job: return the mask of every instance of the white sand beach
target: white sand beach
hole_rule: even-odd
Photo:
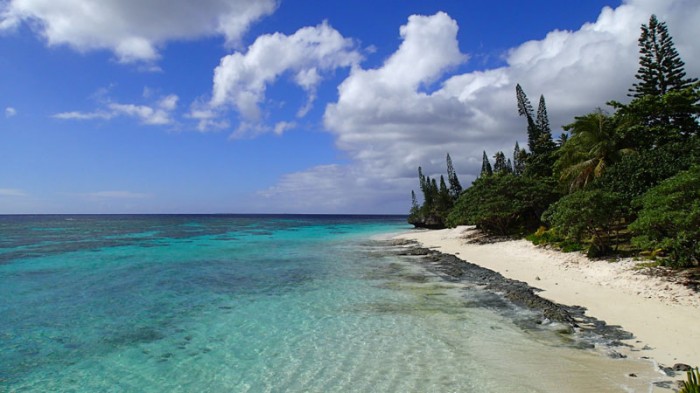
[[[610,325],[619,325],[625,330],[634,334],[635,338],[625,342],[633,347],[622,352],[630,358],[649,358],[664,366],[672,366],[678,362],[700,367],[700,294],[680,284],[661,277],[649,275],[645,270],[638,267],[641,261],[630,259],[623,259],[614,262],[590,260],[580,253],[567,253],[536,246],[525,240],[515,240],[486,244],[477,244],[467,241],[468,237],[478,235],[472,227],[463,226],[454,229],[434,230],[416,230],[399,236],[399,238],[416,240],[425,247],[455,255],[462,259],[500,273],[505,277],[526,282],[533,287],[541,289],[540,296],[561,304],[584,306],[589,315],[605,321]]]

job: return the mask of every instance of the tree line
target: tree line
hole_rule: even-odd
[[[575,117],[555,142],[552,135],[544,96],[540,96],[536,112],[520,84],[515,89],[518,113],[526,121],[527,149],[520,147],[516,141],[511,157],[500,151],[490,157],[484,150],[480,175],[468,188],[462,189],[448,153],[446,182],[442,175],[439,180],[425,176],[419,167],[419,183],[423,198],[420,204],[412,190],[412,205],[408,221],[418,227],[438,228],[469,224],[493,235],[525,236],[537,243],[550,243],[567,250],[586,250],[589,256],[601,256],[613,253],[642,253],[657,257],[663,263],[677,268],[700,264],[700,85],[697,79],[686,77],[685,65],[676,50],[666,24],[652,15],[648,23],[642,26],[638,42],[640,55],[636,81],[627,93],[631,100],[627,105],[616,101],[607,102],[611,112],[598,108],[590,113]]]

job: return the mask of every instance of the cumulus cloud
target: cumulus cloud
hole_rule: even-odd
[[[65,120],[107,120],[121,116],[136,118],[143,124],[148,125],[169,125],[175,122],[172,116],[177,106],[178,99],[177,95],[172,94],[160,98],[159,100],[152,105],[145,105],[125,104],[113,102],[107,102],[104,108],[91,112],[84,112],[76,111],[64,112],[53,115],[54,118]]]
[[[4,113],[5,113],[5,117],[8,118],[14,117],[17,113],[17,111],[15,108],[11,107],[6,107]]]
[[[501,149],[509,155],[516,140],[525,146],[526,134],[524,121],[518,117],[514,89],[519,82],[535,104],[540,94],[545,95],[554,133],[576,116],[587,113],[613,99],[624,101],[638,66],[637,40],[641,26],[653,12],[668,24],[689,75],[700,76],[700,42],[695,39],[700,33],[700,3],[686,0],[630,0],[615,9],[603,8],[596,21],[585,24],[575,31],[552,31],[542,39],[525,42],[504,54],[507,66],[457,75],[452,69],[468,57],[458,50],[457,22],[444,13],[427,16],[412,16],[400,30],[403,41],[395,53],[376,69],[353,68],[350,75],[338,88],[339,100],[327,106],[324,118],[325,127],[336,136],[336,145],[354,160],[348,167],[316,168],[286,177],[263,195],[275,203],[299,203],[313,196],[320,206],[337,211],[357,210],[357,200],[344,199],[326,185],[335,181],[341,190],[362,196],[359,201],[371,201],[374,197],[393,198],[393,212],[406,212],[410,201],[407,196],[411,188],[417,188],[416,169],[420,164],[428,174],[445,173],[445,154],[449,151],[464,184],[468,184],[479,172],[482,149],[490,155]]]
[[[81,0],[10,0],[0,5],[0,30],[15,28],[24,22],[45,38],[49,45],[68,45],[79,51],[106,49],[112,51],[121,62],[147,61],[152,62],[158,58],[158,47],[172,40],[181,40],[218,35],[225,37],[226,43],[231,46],[236,46],[251,24],[276,10],[277,0],[200,0],[195,2],[188,0],[146,0],[134,1],[112,0],[89,1]]]
[[[307,93],[307,102],[298,110],[298,116],[302,117],[310,110],[316,95],[316,89],[323,79],[323,75],[338,68],[356,65],[361,59],[361,55],[356,49],[353,41],[344,37],[325,22],[317,26],[302,28],[290,36],[279,33],[265,35],[258,37],[245,53],[237,52],[223,57],[214,72],[211,100],[203,108],[200,102],[195,105],[191,117],[203,119],[198,126],[201,130],[207,129],[208,123],[217,115],[231,107],[239,114],[244,128],[251,127],[251,123],[259,123],[262,116],[260,105],[264,100],[267,87],[285,74],[290,74],[292,82]]]

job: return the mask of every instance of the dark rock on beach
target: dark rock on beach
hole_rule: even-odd
[[[577,333],[583,347],[593,347],[596,343],[610,347],[623,345],[621,340],[632,339],[633,335],[618,326],[609,325],[598,319],[585,315],[586,309],[579,306],[569,306],[556,303],[541,297],[537,294],[540,290],[530,286],[524,282],[507,278],[499,273],[461,259],[456,256],[420,247],[417,243],[408,244],[404,242],[396,251],[396,255],[411,256],[417,256],[422,263],[430,270],[449,281],[467,283],[484,289],[500,296],[507,302],[513,305],[530,310],[539,315],[538,324],[545,324],[555,322],[562,324],[567,328],[558,329],[564,334]],[[609,356],[615,358],[623,357],[619,353],[611,350]]]

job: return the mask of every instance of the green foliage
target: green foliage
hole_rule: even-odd
[[[483,153],[482,161],[482,165],[480,175],[482,177],[491,176],[493,173],[492,167],[485,151]]]
[[[419,214],[420,208],[419,204],[418,204],[415,192],[412,189],[411,194],[411,199],[412,201],[409,216],[416,216]]]
[[[528,155],[525,149],[521,149],[517,141],[516,141],[513,154],[513,159],[512,163],[513,169],[513,173],[516,175],[520,175],[524,173]]]
[[[555,185],[552,179],[540,178],[536,179],[509,174],[498,176],[481,177],[474,181],[471,187],[464,191],[447,218],[447,222],[449,226],[472,224],[489,233],[497,235],[509,235],[533,230],[541,224],[539,217],[546,208],[559,197],[555,190]]]
[[[536,245],[556,245],[566,239],[560,236],[554,228],[547,229],[545,226],[540,226],[536,232],[525,237],[530,241]]]
[[[697,366],[696,368],[691,370],[687,372],[687,381],[681,381],[681,388],[678,393],[700,393],[700,372]]]
[[[510,170],[508,166],[505,155],[501,150],[494,155],[494,159],[493,174],[504,174],[512,172],[512,164]]]
[[[651,189],[636,201],[642,208],[639,212],[637,220],[630,224],[629,229],[636,235],[632,240],[633,244],[643,249],[648,250],[662,249],[668,258],[663,263],[675,267],[689,267],[700,263],[700,166],[695,166],[688,170],[680,172],[673,177],[665,180]]]
[[[480,176],[468,189],[462,190],[453,168],[451,158],[447,156],[448,175],[439,179],[425,177],[419,167],[419,179],[424,198],[422,206],[413,198],[410,219],[422,226],[435,227],[474,224],[488,233],[499,235],[522,234],[533,231],[545,220],[553,226],[549,229],[541,228],[527,238],[535,243],[556,245],[564,251],[587,249],[591,257],[607,253],[613,248],[628,251],[632,246],[625,241],[633,234],[632,245],[642,248],[642,252],[672,266],[688,266],[700,263],[700,168],[690,166],[700,161],[700,83],[695,79],[686,77],[683,63],[675,49],[666,25],[652,16],[639,38],[640,66],[630,95],[634,97],[629,104],[609,103],[616,111],[612,116],[600,110],[575,118],[556,143],[552,139],[545,100],[541,95],[536,113],[520,84],[515,87],[518,113],[526,119],[528,151],[515,144],[512,161],[502,152],[496,153],[493,168],[484,150]],[[558,188],[571,194],[560,199]]]
[[[601,189],[617,193],[622,197],[621,203],[624,208],[626,217],[635,217],[637,209],[633,208],[632,201],[663,180],[668,178],[683,170],[688,169],[692,162],[697,162],[699,157],[696,151],[700,152],[700,141],[695,138],[691,143],[679,144],[667,144],[652,151],[648,150],[642,150],[635,153],[622,156],[619,162],[608,168],[602,176],[595,181],[595,187]]]
[[[531,104],[519,83],[516,87],[516,97],[518,105],[518,112],[520,116],[525,116],[527,123],[528,147],[531,153],[527,156],[525,168],[526,169],[519,171],[527,176],[534,177],[549,177],[552,173],[552,165],[554,161],[553,153],[556,149],[556,145],[552,139],[544,96],[540,97],[536,118]]]
[[[622,149],[621,141],[616,132],[614,119],[600,109],[584,116],[576,117],[574,122],[563,127],[572,134],[570,138],[557,153],[557,159],[554,165],[554,170],[563,184],[570,191],[586,188],[595,179],[603,175],[606,169],[626,153],[631,153],[631,149]]]
[[[617,110],[615,116],[619,125],[619,132],[624,144],[637,149],[651,150],[670,143],[683,143],[700,133],[700,126],[697,121],[700,110],[698,103],[700,99],[700,88],[697,83],[689,87],[679,90],[673,90],[661,95],[649,95],[640,97],[625,105],[615,101],[608,103]]]
[[[421,167],[418,168],[418,175],[420,188],[423,194],[423,204],[419,205],[414,192],[411,193],[412,199],[411,207],[408,218],[408,222],[418,227],[437,228],[443,228],[445,225],[445,220],[454,203],[462,190],[449,154],[448,153],[446,158],[449,187],[447,185],[444,176],[440,176],[439,186],[436,179],[424,175]]]
[[[620,198],[617,194],[599,190],[581,190],[565,196],[551,206],[544,213],[541,219],[551,225],[564,240],[578,243],[590,237],[589,255],[598,256],[610,251],[613,240],[613,230],[621,215],[619,204]]]
[[[463,189],[460,183],[452,162],[449,152],[446,157],[447,171],[449,186],[450,195],[453,201],[453,202],[457,200]]]
[[[446,217],[449,211],[453,205],[453,200],[447,187],[443,176],[441,175],[436,207],[437,213],[442,217]]]
[[[639,82],[634,84],[630,95],[638,98],[645,96],[658,96],[663,95],[673,90],[682,90],[697,80],[685,78],[684,64],[676,50],[671,36],[665,22],[659,22],[656,16],[651,15],[648,25],[642,25],[640,37],[638,41],[640,54],[640,66],[636,75]]]

